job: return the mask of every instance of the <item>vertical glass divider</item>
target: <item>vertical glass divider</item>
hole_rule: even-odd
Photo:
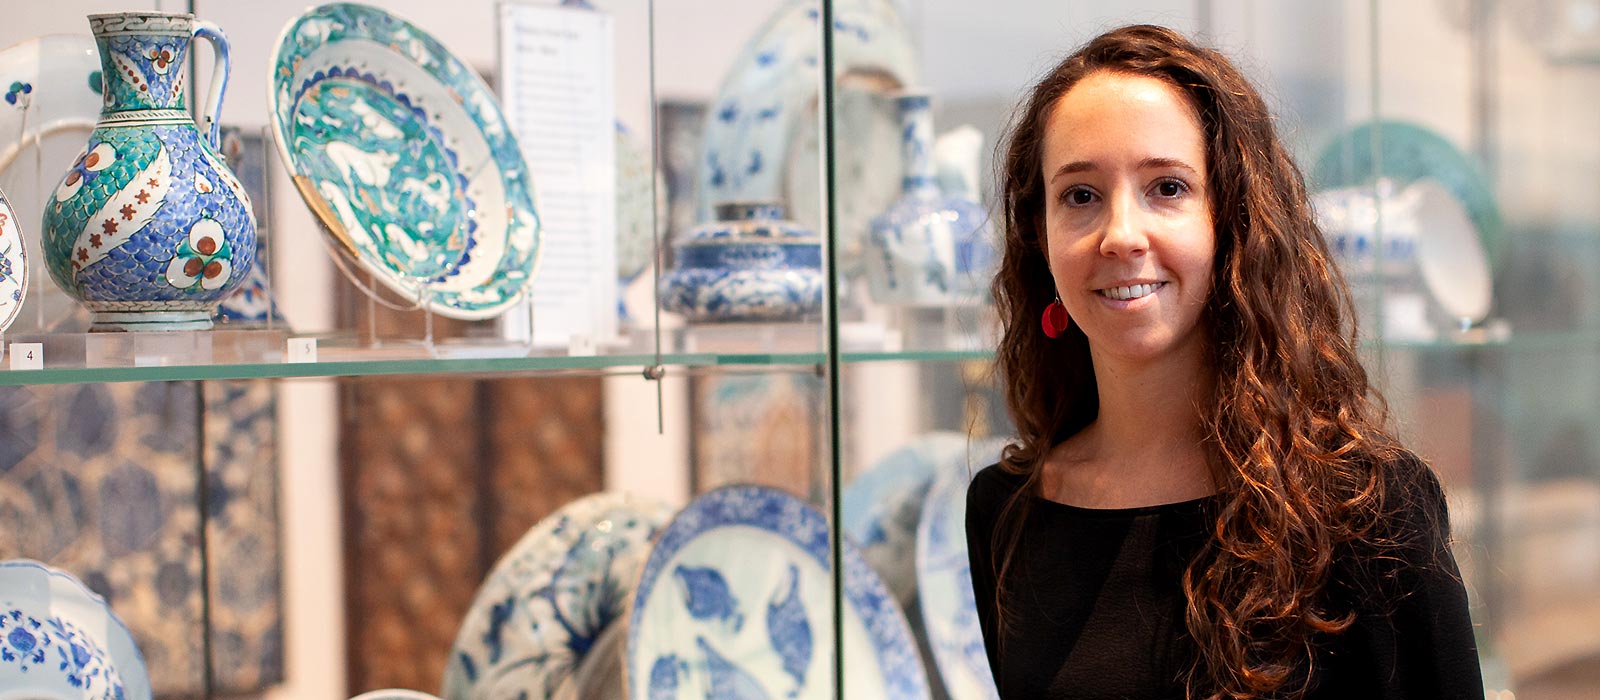
[[[657,403],[658,435],[664,435],[664,395],[663,378],[660,283],[662,259],[662,239],[661,228],[657,223],[666,213],[659,208],[659,178],[651,177],[651,206],[652,210],[651,227],[654,249],[651,284],[653,303],[654,364],[644,370],[644,378],[655,383]],[[646,0],[648,46],[648,80],[649,100],[648,121],[651,134],[651,173],[659,172],[662,138],[658,116],[659,105],[656,89],[656,69],[654,0]]]
[[[1387,292],[1382,280],[1381,266],[1384,261],[1385,232],[1384,197],[1378,180],[1384,176],[1383,137],[1381,101],[1382,85],[1381,48],[1382,44],[1380,14],[1382,6],[1378,0],[1369,0],[1369,68],[1371,108],[1370,122],[1374,127],[1371,131],[1370,145],[1372,160],[1372,196],[1376,206],[1373,238],[1379,270],[1372,273],[1366,281],[1374,287],[1373,309],[1370,317],[1376,322],[1367,331],[1379,341],[1374,344],[1376,351],[1377,376],[1383,381],[1388,381],[1388,349],[1385,335]],[[1360,308],[1351,311],[1359,317]]]
[[[819,27],[821,35],[821,110],[823,201],[826,208],[824,258],[825,300],[823,321],[825,340],[829,436],[828,465],[831,569],[835,700],[844,699],[845,656],[843,646],[844,575],[842,549],[842,486],[840,369],[841,365],[838,324],[839,313],[837,265],[837,214],[835,200],[836,173],[834,168],[836,139],[834,116],[835,89],[834,82],[835,57],[833,40],[834,8],[832,0],[822,0]]]

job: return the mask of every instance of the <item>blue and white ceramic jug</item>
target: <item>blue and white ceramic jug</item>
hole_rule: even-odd
[[[88,17],[102,60],[104,107],[86,147],[46,203],[42,238],[46,264],[55,282],[94,313],[93,330],[201,330],[211,328],[214,308],[240,284],[254,261],[256,227],[246,194],[219,154],[218,114],[228,76],[228,42],[216,26],[187,14],[132,12]],[[216,67],[199,129],[186,107],[184,92],[188,48],[195,37],[211,41],[217,53]]]
[[[986,211],[968,197],[946,195],[938,185],[933,157],[933,129],[930,97],[925,93],[907,92],[896,99],[901,118],[902,155],[904,166],[901,198],[871,222],[865,262],[870,294],[878,303],[915,306],[944,306],[982,303],[996,257]]]

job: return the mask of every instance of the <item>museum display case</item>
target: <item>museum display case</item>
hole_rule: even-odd
[[[990,364],[998,330],[987,288],[999,256],[994,159],[1019,98],[1062,55],[1104,29],[1140,21],[1173,26],[1225,51],[1263,88],[1359,308],[1363,354],[1399,433],[1443,479],[1490,698],[1565,697],[1600,665],[1600,446],[1593,417],[1600,392],[1600,212],[1584,194],[1600,183],[1600,138],[1586,127],[1600,111],[1600,2],[1273,3],[906,0],[530,0],[254,6],[216,1],[72,0],[28,6],[0,36],[0,606],[61,624],[38,639],[91,652],[61,667],[0,663],[0,683],[67,684],[75,697],[355,697],[575,697],[994,698],[973,605],[962,524],[966,479],[995,460],[1011,428]]]

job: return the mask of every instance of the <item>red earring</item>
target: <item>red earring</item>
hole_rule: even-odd
[[[1049,304],[1044,311],[1041,322],[1042,328],[1046,336],[1052,339],[1060,337],[1070,325],[1071,318],[1067,310],[1060,300],[1059,296]]]

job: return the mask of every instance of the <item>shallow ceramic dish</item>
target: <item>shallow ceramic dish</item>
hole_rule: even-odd
[[[739,484],[718,489],[696,498],[662,532],[648,558],[629,612],[624,664],[628,699],[636,700],[676,698],[832,698],[834,693],[831,642],[833,637],[829,535],[826,518],[807,503],[779,490]],[[848,541],[843,548],[845,600],[842,636],[851,659],[843,683],[847,697],[899,700],[930,697],[926,676],[903,614],[887,588]]]
[[[2,191],[0,193],[0,334],[9,328],[20,312],[28,291],[28,264],[24,238],[20,226],[19,218]]]
[[[77,681],[84,686],[64,695],[59,688],[40,694],[45,698],[107,698],[113,700],[151,700],[152,691],[144,662],[128,630],[101,598],[69,574],[32,560],[14,559],[0,562],[0,635],[0,679],[18,682],[23,675],[38,677],[37,669],[25,673],[18,670],[30,661],[53,664],[52,669],[64,663],[75,668]]]
[[[916,563],[921,617],[942,682],[951,700],[999,700],[988,661],[978,618],[965,532],[966,492],[971,475],[952,473],[942,476],[929,492],[923,508],[917,534]]]
[[[553,697],[607,627],[622,616],[626,600],[656,531],[670,516],[670,510],[660,504],[613,493],[599,493],[574,501],[536,524],[498,561],[485,580],[461,626],[446,669],[442,692],[452,700],[542,700]]]
[[[786,202],[796,220],[820,231],[818,61],[820,10],[816,0],[794,0],[783,6],[747,44],[722,83],[708,113],[697,173],[699,220],[711,219],[716,202],[775,200]],[[884,0],[849,0],[835,4],[834,43],[836,74],[840,77],[836,103],[837,118],[838,230],[843,260],[856,258],[869,220],[898,197],[900,181],[898,117],[888,94],[919,81],[914,46],[894,7]]]
[[[518,301],[533,277],[539,246],[539,219],[534,208],[532,179],[520,149],[492,94],[476,74],[428,33],[379,9],[357,4],[330,4],[308,10],[286,26],[269,64],[269,106],[278,148],[301,193],[344,251],[401,297],[425,304],[442,315],[468,320],[494,317]]]
[[[22,42],[0,51],[0,90],[4,93],[0,108],[0,171],[6,170],[25,146],[35,140],[64,129],[77,129],[86,132],[93,129],[102,107],[101,65],[94,40],[88,36],[70,35],[46,35]]]

